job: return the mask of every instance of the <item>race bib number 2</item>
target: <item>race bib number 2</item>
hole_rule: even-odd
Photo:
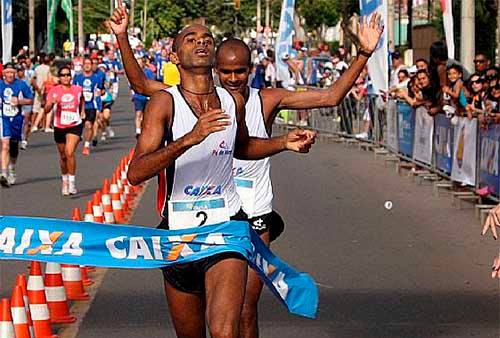
[[[230,217],[229,212],[225,198],[215,198],[217,199],[193,201],[168,201],[169,215],[169,226],[170,230],[177,230],[215,224],[229,221]]]

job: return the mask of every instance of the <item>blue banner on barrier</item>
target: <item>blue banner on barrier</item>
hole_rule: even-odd
[[[409,157],[413,157],[414,136],[415,124],[415,113],[412,107],[405,103],[398,103],[398,119],[399,133],[398,137],[399,139],[399,151],[400,153]]]
[[[0,216],[0,259],[34,260],[38,261],[120,268],[155,268],[194,261],[223,252],[237,252],[247,259],[250,266],[256,270],[275,296],[286,306],[291,313],[311,318],[315,318],[318,302],[318,291],[313,279],[307,274],[295,270],[271,252],[246,222],[229,222],[189,229],[170,231],[136,226],[114,225],[43,218]]]
[[[436,167],[441,171],[448,174],[451,174],[453,159],[452,157],[454,144],[453,142],[454,134],[453,127],[449,118],[448,118],[443,114],[438,114],[434,117],[435,125],[434,141],[435,149]]]
[[[489,193],[499,197],[499,186],[500,182],[499,173],[499,155],[500,133],[500,125],[489,125],[487,129],[481,128],[479,132],[480,144],[480,154],[479,187],[481,188],[488,187]]]

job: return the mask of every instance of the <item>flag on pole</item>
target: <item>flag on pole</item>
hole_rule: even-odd
[[[378,13],[380,14],[382,23],[386,28],[383,33],[378,45],[370,58],[368,62],[368,70],[374,88],[377,93],[379,90],[388,91],[388,54],[387,23],[388,21],[387,0],[360,0],[360,11],[361,17],[368,16]]]
[[[11,62],[12,54],[13,31],[12,12],[12,0],[2,0],[1,4],[2,18],[2,62],[4,63]]]
[[[54,50],[54,32],[56,24],[56,17],[59,0],[47,0],[47,51],[49,52],[53,52]]]
[[[72,0],[61,0],[61,6],[65,13],[68,21],[69,27],[69,31],[70,41],[73,42],[74,40],[73,20]]]
[[[441,5],[443,16],[443,22],[448,53],[448,57],[451,59],[455,59],[455,48],[453,32],[453,21],[452,4],[452,0],[441,0]]]
[[[289,57],[292,46],[293,22],[295,0],[283,0],[281,14],[278,36],[276,43],[276,75],[277,81],[282,81],[283,88],[288,88],[290,78],[288,66],[283,60],[284,57]]]

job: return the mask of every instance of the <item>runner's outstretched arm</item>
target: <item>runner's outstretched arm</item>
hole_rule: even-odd
[[[275,114],[281,109],[309,109],[313,108],[335,106],[339,104],[352,87],[361,72],[368,61],[369,57],[376,48],[384,28],[380,26],[380,15],[376,14],[369,19],[364,18],[360,27],[358,36],[360,43],[358,54],[355,60],[339,79],[330,88],[321,90],[311,90],[303,92],[292,92],[282,89],[270,89],[262,91],[268,106],[264,106],[265,111],[269,111]]]
[[[131,184],[136,185],[158,174],[162,170],[171,165],[176,159],[193,146],[199,144],[209,135],[215,132],[224,130],[231,122],[228,122],[229,116],[220,109],[212,109],[200,116],[193,130],[176,140],[167,144],[166,146],[162,146],[163,139],[165,132],[165,126],[171,126],[172,114],[173,100],[170,94],[164,91],[160,91],[153,94],[145,110],[142,125],[142,132],[138,139],[133,159],[130,163],[127,177]]]
[[[248,160],[257,160],[272,156],[283,151],[288,150],[303,153],[307,153],[315,140],[316,132],[308,130],[295,129],[285,135],[266,139],[253,137],[249,137],[247,127],[245,121],[245,105],[244,98],[238,94],[232,94],[235,99],[236,104],[237,122],[237,135],[234,156],[239,159]]]
[[[156,91],[168,88],[168,86],[161,82],[148,79],[147,78],[137,62],[129,42],[127,33],[129,18],[127,11],[121,0],[119,0],[118,5],[109,20],[109,25],[116,37],[122,57],[123,65],[128,79],[132,89],[136,92],[146,96],[152,96]]]

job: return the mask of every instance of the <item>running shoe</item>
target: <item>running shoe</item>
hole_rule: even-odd
[[[115,133],[113,129],[111,127],[107,127],[106,133],[107,131],[107,135],[109,138],[113,138],[115,137]]]
[[[28,141],[24,140],[22,142],[21,140],[20,148],[21,150],[25,150],[27,149]]]
[[[16,177],[17,179],[15,172],[9,172],[7,179],[7,180],[10,185],[14,185],[16,182]]]
[[[363,132],[363,133],[356,134],[355,137],[355,138],[360,139],[368,139],[368,134],[367,132]]]
[[[69,185],[68,191],[69,195],[75,195],[77,194],[77,190],[75,184],[70,182]]]
[[[70,194],[69,189],[69,182],[67,182],[63,181],[62,185],[62,189],[61,191],[63,196],[68,196]]]
[[[34,133],[38,131],[40,129],[36,126],[33,126],[31,129],[31,133]]]
[[[84,147],[82,151],[82,154],[86,156],[89,156],[90,152],[90,148],[88,147]]]
[[[10,186],[10,185],[7,178],[5,176],[1,175],[0,178],[0,185],[4,187],[9,188]]]
[[[100,138],[100,142],[102,142],[106,141],[106,135],[107,134],[103,133]]]
[[[45,133],[54,133],[54,129],[50,128],[45,128]]]
[[[92,142],[92,146],[95,147],[97,146],[98,142],[98,140],[97,139],[93,139]]]

